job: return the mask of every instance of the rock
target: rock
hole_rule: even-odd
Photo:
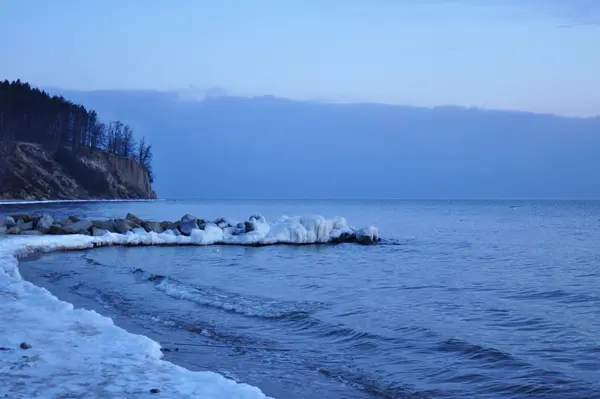
[[[54,220],[51,215],[45,214],[40,219],[36,224],[36,229],[42,233],[44,234],[48,233],[48,232],[54,223]]]
[[[150,389],[150,393],[155,394],[157,394],[161,392],[160,389],[155,388],[151,388],[153,389]]]
[[[8,228],[12,227],[16,225],[16,222],[12,216],[6,216],[4,219],[4,225],[7,229]]]
[[[93,225],[92,221],[88,220],[82,220],[62,227],[66,234],[77,234],[90,235],[89,229],[92,229]]]
[[[197,217],[190,214],[186,214],[179,220],[183,222],[184,221],[196,220],[198,219]]]
[[[58,224],[53,224],[48,232],[48,234],[57,235],[61,235],[66,234],[64,230],[63,226],[62,226]]]
[[[219,218],[213,222],[216,225],[220,228],[223,229],[228,227],[232,227],[232,224],[227,221],[227,220],[223,218]]]
[[[69,218],[68,218],[62,221],[56,223],[60,224],[62,226],[66,226],[71,224],[74,222]]]
[[[103,236],[109,233],[109,231],[108,230],[99,228],[94,226],[93,228],[92,226],[92,236],[97,236],[95,237],[102,236]]]
[[[17,222],[20,220],[21,220],[24,222],[28,222],[32,221],[34,217],[32,215],[26,214],[18,214],[16,215],[12,215],[13,220]]]
[[[144,221],[146,222],[142,222],[142,226],[146,232],[148,232],[163,233],[165,229],[162,223],[158,222],[148,221]]]
[[[244,222],[244,227],[245,232],[251,232],[256,230],[255,223],[255,221],[248,221]]]
[[[136,227],[137,227],[134,223],[129,220],[125,219],[115,219],[114,222],[115,229],[117,233],[124,234]]]
[[[98,221],[92,221],[93,227],[94,227],[101,230],[105,230],[109,232],[116,232],[114,220],[110,219],[106,220]]]
[[[25,222],[23,220],[19,220],[17,223],[17,228],[18,226],[22,233],[22,231],[31,230],[33,229],[33,221]]]
[[[72,223],[76,223],[81,221],[81,219],[75,216],[69,216],[68,218]]]
[[[181,222],[179,221],[175,222],[163,222],[162,225],[163,226],[165,230],[174,230],[179,228]]]
[[[356,232],[356,240],[359,244],[366,245],[371,245],[379,242],[379,233],[376,227],[369,227],[368,228],[364,228]]]
[[[196,219],[192,219],[194,220],[186,220],[181,222],[180,225],[179,230],[181,234],[187,236],[191,235],[192,230],[197,229],[199,228]]]
[[[128,220],[136,225],[141,227],[143,221],[138,217],[131,213],[128,213],[126,216],[126,220]]]
[[[20,227],[18,225],[14,225],[16,226],[13,226],[6,231],[7,234],[19,234],[21,231]]]
[[[330,240],[334,243],[345,243],[352,242],[356,241],[356,235],[355,235],[351,233],[345,232],[341,234],[339,234],[341,235]]]
[[[33,347],[29,344],[24,342],[20,344],[20,348],[24,350],[27,350]]]
[[[27,231],[23,231],[19,234],[24,235],[41,235],[45,234],[38,230],[25,230]]]

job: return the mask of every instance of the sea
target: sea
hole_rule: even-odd
[[[238,246],[120,246],[40,254],[21,260],[19,267],[22,277],[76,307],[94,310],[128,331],[149,337],[164,347],[164,359],[193,371],[212,371],[259,388],[269,397],[290,399],[311,398],[600,398],[600,201],[329,200],[168,200],[141,202],[93,202],[14,204],[0,204],[0,214],[47,213],[59,217],[70,215],[92,218],[123,217],[129,212],[149,220],[177,220],[187,212],[209,220],[223,217],[241,221],[258,212],[270,222],[282,216],[343,216],[352,226],[377,226],[382,241],[377,244]]]

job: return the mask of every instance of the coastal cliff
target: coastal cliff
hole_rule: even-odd
[[[152,188],[151,180],[148,170],[134,159],[111,154],[97,149],[83,148],[72,151],[69,147],[61,147],[51,150],[39,144],[19,142],[14,144],[5,152],[4,171],[0,184],[0,199],[15,200],[106,199],[155,199],[156,195]]]

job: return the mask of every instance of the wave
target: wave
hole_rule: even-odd
[[[15,398],[48,397],[107,397],[144,396],[152,389],[159,389],[166,397],[189,398],[267,398],[259,389],[246,384],[238,383],[214,372],[193,372],[164,360],[160,345],[148,337],[132,334],[114,324],[112,320],[93,311],[74,308],[72,304],[59,300],[48,291],[23,280],[18,270],[18,257],[35,252],[90,248],[111,240],[82,236],[45,236],[41,237],[0,237],[0,314],[10,315],[10,323],[0,323],[0,345],[7,350],[2,350],[2,369],[4,383],[0,385],[0,396]]]
[[[319,308],[322,304],[315,302],[299,302],[281,301],[233,293],[213,287],[201,287],[188,285],[170,277],[150,273],[138,268],[133,271],[149,282],[154,282],[156,288],[171,297],[190,301],[204,306],[208,306],[252,317],[275,319],[289,317],[305,317]]]

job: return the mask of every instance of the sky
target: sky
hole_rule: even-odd
[[[148,89],[169,90],[190,87],[222,87],[237,95],[272,95],[291,98],[331,101],[371,102],[422,106],[457,105],[551,113],[569,116],[600,115],[600,0],[251,0],[53,0],[0,0],[0,78],[25,80],[37,86],[84,90],[107,89]]]

